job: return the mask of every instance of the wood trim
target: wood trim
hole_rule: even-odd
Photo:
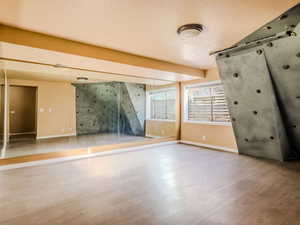
[[[102,47],[62,38],[40,33],[22,29],[6,25],[0,24],[0,41],[11,43],[43,49],[66,53],[76,55],[88,57],[120,63],[125,64],[159,70],[202,77],[205,77],[205,72],[197,68],[190,67],[155,59],[151,58],[128,53],[120,51]]]
[[[32,155],[23,156],[11,158],[4,159],[0,159],[0,166],[15,164],[29,162],[44,160],[46,160],[58,158],[76,156],[81,156],[88,155],[96,153],[120,149],[132,147],[136,147],[146,145],[159,143],[172,141],[176,141],[178,139],[174,138],[160,138],[156,139],[153,139],[144,141],[140,141],[124,143],[109,145],[98,146],[78,149],[70,150],[66,150],[58,152],[44,153]]]

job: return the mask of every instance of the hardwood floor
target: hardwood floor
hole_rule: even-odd
[[[4,171],[0,171],[0,225],[7,225],[101,225],[229,225],[300,225],[300,162],[290,162],[285,164],[242,156],[235,154],[206,150],[186,145],[174,144],[139,151],[56,164]]]
[[[64,151],[84,148],[98,146],[115,144],[122,143],[138,141],[149,140],[149,138],[145,137],[136,136],[132,136],[124,134],[116,135],[118,134],[95,134],[91,135],[71,136],[36,140],[34,138],[28,139],[24,138],[23,142],[21,137],[18,142],[17,138],[14,139],[9,143],[5,152],[5,158],[9,158],[23,156],[54,152]]]
[[[159,144],[159,143],[176,141],[176,138],[151,138],[147,139],[142,137],[140,140],[128,142],[123,143],[121,142],[114,144],[103,145],[78,149],[78,145],[75,149],[63,150],[60,151],[36,154],[31,154],[23,156],[19,156],[15,157],[0,159],[0,166],[30,162],[45,160],[62,158],[80,156],[87,156],[91,154],[104,152],[116,150],[120,150],[128,148],[139,147],[146,145]]]

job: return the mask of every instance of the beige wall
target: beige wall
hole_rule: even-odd
[[[182,102],[181,107],[182,116],[181,121],[181,140],[200,143],[204,144],[209,145],[228,148],[237,150],[237,147],[233,131],[232,126],[216,125],[210,125],[195,123],[185,123],[183,118],[184,106],[184,95],[183,97],[184,90],[184,86],[190,84],[208,82],[218,80],[220,79],[217,69],[207,70],[206,78],[204,79],[197,80],[186,82],[181,83]]]
[[[69,83],[56,82],[34,81],[27,80],[9,79],[9,84],[12,85],[28,86],[37,87],[37,137],[55,136],[64,135],[70,135],[76,133],[76,120],[75,97],[75,88]]]
[[[177,137],[176,122],[160,121],[150,120],[146,120],[146,136],[150,136],[169,137]]]
[[[153,136],[168,137],[172,137],[179,138],[180,130],[180,87],[179,83],[176,83],[172,84],[156,86],[152,86],[148,85],[146,87],[146,91],[163,89],[172,87],[176,87],[177,91],[176,106],[176,118],[175,122],[164,121],[146,120],[146,136]]]

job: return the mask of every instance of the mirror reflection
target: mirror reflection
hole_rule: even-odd
[[[151,140],[161,138],[177,137],[178,133],[179,116],[178,109],[179,87],[177,83],[159,79],[143,78],[127,75],[113,74],[74,68],[68,68],[61,65],[50,65],[9,60],[1,60],[5,67],[1,75],[1,141],[5,133],[3,127],[5,106],[7,110],[7,146],[3,149],[2,154],[5,158],[17,157],[27,155],[41,154],[96,147],[132,142]],[[7,79],[7,104],[4,103],[4,82],[5,74]]]

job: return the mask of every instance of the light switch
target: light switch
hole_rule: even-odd
[[[44,112],[44,108],[40,108],[40,112]]]
[[[49,108],[48,111],[49,112],[51,113],[52,112],[52,108]]]
[[[10,111],[11,114],[15,114],[15,111],[13,110]]]

